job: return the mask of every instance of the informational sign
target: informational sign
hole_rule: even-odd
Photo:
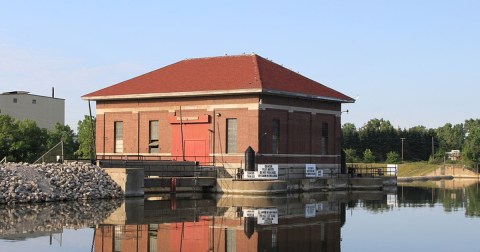
[[[244,209],[243,212],[243,217],[257,217],[257,211],[254,209]]]
[[[276,164],[259,164],[258,167],[258,179],[278,179],[278,165]]]
[[[397,164],[387,164],[387,174],[385,175],[390,176],[395,176],[397,174],[397,170],[398,166]]]
[[[316,204],[316,210],[319,211],[323,211],[324,209],[324,204],[321,202],[320,202]]]
[[[262,225],[267,225],[278,224],[278,209],[258,209],[257,212],[257,224]]]
[[[274,164],[259,164],[258,167],[258,171],[245,171],[244,174],[243,178],[245,179],[258,180],[273,180],[278,179],[278,165]]]
[[[316,208],[317,208],[316,204],[306,204],[305,207],[305,218],[311,218],[316,217]]]
[[[243,209],[243,217],[252,217],[257,218],[257,224],[262,225],[267,225],[278,224],[278,209],[276,208],[267,208],[265,209]]]
[[[397,204],[397,198],[395,194],[387,194],[387,205],[390,206],[396,206]]]
[[[308,178],[313,178],[317,177],[317,175],[316,164],[306,164],[305,176]]]
[[[244,179],[256,179],[255,174],[257,172],[253,171],[245,171],[244,174]]]
[[[323,177],[324,173],[323,175],[323,170],[317,170],[317,177]]]

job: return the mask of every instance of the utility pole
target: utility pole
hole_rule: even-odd
[[[432,160],[434,160],[434,136],[432,136]]]
[[[404,160],[404,140],[407,138],[401,138],[401,142],[402,146],[401,153],[402,163]]]

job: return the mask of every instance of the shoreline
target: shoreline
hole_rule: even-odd
[[[397,178],[397,182],[405,182],[424,181],[435,181],[444,180],[463,179],[473,179],[480,180],[480,176],[460,175],[456,176],[452,175],[433,175],[431,176],[417,176],[403,177],[399,177]]]

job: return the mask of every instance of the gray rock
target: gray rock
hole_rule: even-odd
[[[9,204],[31,202],[66,201],[85,199],[112,198],[119,198],[123,197],[123,193],[118,185],[99,167],[92,165],[75,162],[68,164],[37,164],[33,165],[24,163],[8,163],[0,165],[0,204]]]

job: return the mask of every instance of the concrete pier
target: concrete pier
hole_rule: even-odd
[[[121,188],[124,193],[125,197],[144,196],[144,170],[141,168],[104,168],[104,170]]]
[[[240,194],[263,195],[269,195],[286,193],[299,192],[331,191],[362,190],[382,190],[384,186],[389,186],[396,185],[396,178],[390,177],[380,178],[382,177],[368,178],[361,178],[336,177],[332,178],[301,179],[289,180],[245,180],[223,179],[217,179],[217,183],[213,192],[227,194]]]

